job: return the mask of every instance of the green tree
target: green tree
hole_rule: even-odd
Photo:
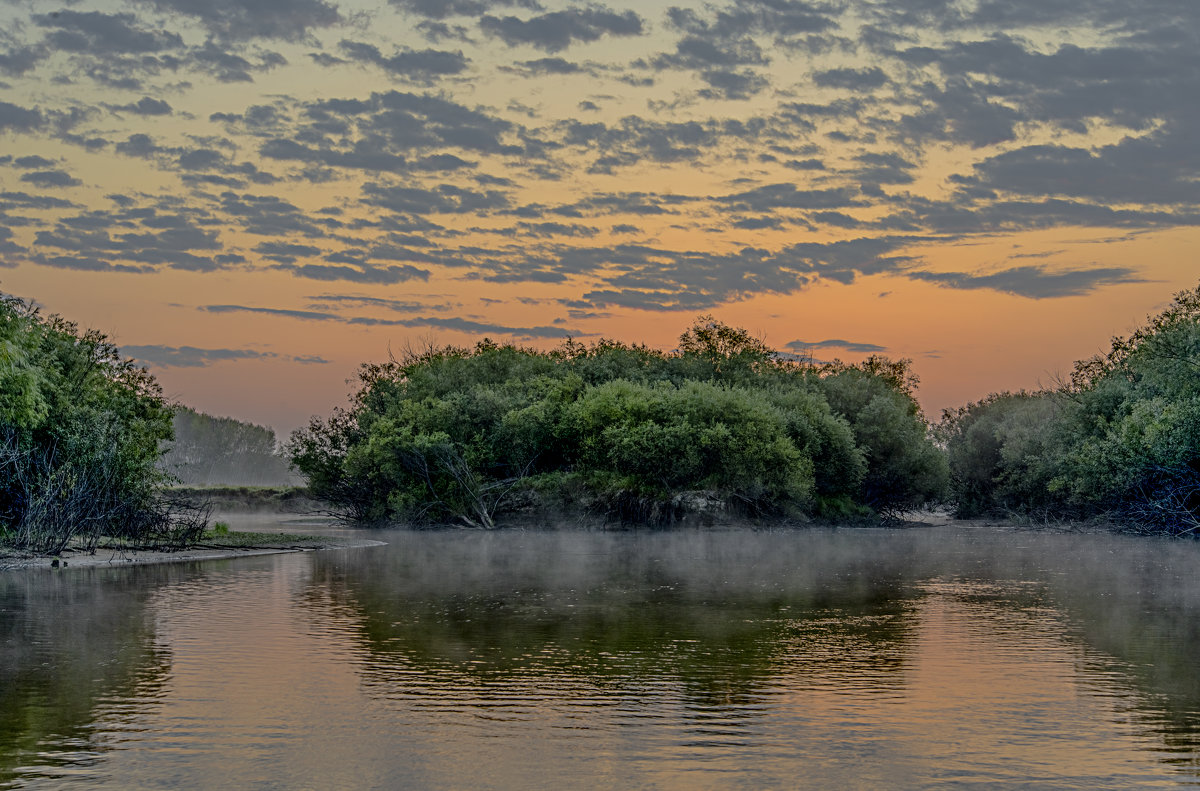
[[[1041,517],[1072,518],[1104,517],[1123,521],[1147,530],[1193,534],[1200,530],[1200,287],[1177,294],[1170,306],[1127,337],[1114,337],[1109,352],[1077,363],[1069,380],[1056,390],[1032,394],[998,394],[944,416],[941,430],[948,449],[956,503],[961,513],[1012,512]]]
[[[858,499],[874,510],[887,513],[898,513],[937,502],[944,497],[948,480],[948,470],[944,454],[934,445],[931,430],[914,396],[917,379],[911,371],[909,360],[892,361],[873,356],[858,367],[837,362],[822,368],[821,386],[834,414],[843,418],[849,425],[866,464]]]
[[[844,515],[916,507],[935,495],[945,471],[909,388],[916,382],[904,365],[878,360],[867,367],[823,372],[788,362],[744,331],[702,316],[680,339],[680,348],[670,353],[604,339],[588,346],[571,341],[547,352],[482,341],[471,349],[426,347],[363,369],[349,408],[294,434],[287,446],[295,467],[308,477],[312,492],[342,506],[354,519],[450,521],[490,528],[500,512],[542,500],[580,504],[646,519],[670,518],[684,493],[714,498],[748,513]],[[840,413],[831,409],[830,392],[839,398]]]
[[[158,466],[163,442],[171,438],[171,412],[151,374],[120,355],[118,348],[96,331],[82,331],[74,324],[57,316],[45,317],[23,300],[5,296],[0,302],[0,529],[8,541],[41,552],[58,552],[77,536],[92,544],[102,535],[137,538],[178,538],[177,531],[200,532],[204,519],[183,515],[157,495],[165,476]]]

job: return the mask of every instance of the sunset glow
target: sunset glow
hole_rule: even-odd
[[[81,0],[0,5],[0,288],[105,333],[154,372],[170,397],[201,410],[270,425],[283,434],[343,402],[357,365],[424,342],[470,344],[483,336],[543,347],[604,337],[668,348],[699,313],[744,327],[780,350],[855,361],[872,352],[913,359],[929,415],[998,390],[1044,386],[1197,282],[1200,215],[1200,45],[1200,6],[1160,0],[1138,4],[1077,0],[737,0],[708,3],[530,0]]]

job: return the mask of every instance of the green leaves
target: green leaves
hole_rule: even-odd
[[[156,498],[156,490],[167,478],[158,466],[162,443],[172,436],[171,412],[152,376],[121,356],[117,348],[98,332],[80,331],[76,325],[57,316],[44,317],[21,299],[0,295],[0,524],[17,543],[39,551],[55,551],[79,534],[89,542],[101,534],[137,536],[160,528],[171,518]]]
[[[43,423],[50,410],[43,391],[46,386],[46,381],[36,362],[42,331],[36,312],[15,298],[0,295],[0,423],[20,429],[32,429]]]
[[[1150,530],[1194,533],[1200,526],[1200,290],[1180,292],[1169,307],[1127,338],[1114,338],[1109,354],[1077,363],[1070,382],[1056,391],[996,395],[945,416],[942,424],[959,512],[965,515],[1003,511],[1062,518],[1107,516]]]
[[[745,331],[703,317],[680,338],[680,351],[670,353],[603,340],[588,347],[571,341],[550,353],[481,341],[473,350],[428,348],[382,365],[364,365],[352,409],[296,433],[288,444],[294,465],[308,477],[314,494],[346,507],[355,519],[455,521],[488,527],[494,514],[547,501],[625,504],[647,519],[670,515],[683,492],[696,492],[756,514],[810,512],[827,502],[835,513],[859,514],[865,506],[894,510],[918,505],[939,493],[945,469],[908,388],[916,384],[906,364],[875,357],[868,366],[821,370],[784,361]],[[831,410],[826,394],[840,406],[841,416]]]

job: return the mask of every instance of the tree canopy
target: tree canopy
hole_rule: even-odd
[[[143,539],[166,536],[179,529],[191,530],[204,524],[188,517],[180,521],[180,509],[162,500],[157,494],[166,477],[158,465],[163,443],[171,438],[171,411],[157,383],[147,371],[121,356],[116,346],[96,330],[81,331],[77,325],[58,316],[44,316],[30,304],[13,296],[0,295],[0,538],[40,552],[57,552],[75,537],[90,542],[103,535]]]
[[[1170,305],[1127,337],[1113,337],[1109,352],[1077,363],[1069,379],[1056,388],[1034,393],[1001,393],[945,414],[940,429],[948,450],[953,496],[960,514],[1013,513],[1054,518],[1110,517],[1151,530],[1195,534],[1200,525],[1200,289],[1179,292]]]
[[[791,362],[748,333],[704,316],[681,335],[677,351],[667,352],[605,339],[587,346],[571,341],[547,352],[482,340],[473,348],[429,347],[383,363],[363,365],[351,406],[294,433],[287,446],[294,466],[307,477],[313,494],[342,506],[356,519],[371,521],[451,521],[490,528],[499,513],[555,503],[635,520],[669,521],[685,510],[689,492],[750,515],[843,516],[893,512],[917,507],[941,495],[947,473],[910,388],[916,385],[906,362],[877,361],[870,367],[840,365],[823,368]]]

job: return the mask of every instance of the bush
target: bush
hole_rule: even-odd
[[[680,350],[670,353],[603,340],[589,347],[570,341],[549,353],[480,341],[473,350],[427,348],[379,365],[364,365],[351,407],[294,434],[287,446],[295,467],[308,477],[311,493],[345,508],[350,519],[372,521],[451,521],[490,528],[497,513],[536,501],[598,503],[625,517],[669,520],[683,492],[703,492],[755,514],[812,513],[821,502],[825,513],[860,515],[865,509],[895,511],[920,505],[939,494],[945,470],[909,389],[915,382],[905,365],[873,357],[870,366],[821,370],[786,361],[743,331],[704,317],[680,337]],[[832,411],[825,395],[838,400],[841,414]]]
[[[1169,307],[1127,338],[1114,338],[1109,353],[1076,363],[1071,379],[1054,391],[994,395],[944,416],[941,429],[951,466],[953,495],[960,514],[1003,512],[1054,518],[1108,518],[1126,522],[1139,529],[1193,535],[1200,529],[1200,288],[1179,292]]]
[[[908,511],[938,501],[946,495],[948,472],[945,457],[933,443],[929,427],[912,392],[917,382],[908,369],[908,360],[893,362],[872,356],[861,366],[832,365],[820,382],[833,412],[848,422],[866,465],[856,499],[874,510],[887,513]]]
[[[151,374],[121,356],[118,349],[99,332],[79,330],[76,325],[56,316],[45,317],[22,299],[0,295],[0,528],[7,542],[41,553],[58,553],[75,538],[92,547],[102,534],[139,541],[163,538],[172,542],[185,540],[203,527],[204,516],[183,504],[164,501],[157,492],[168,476],[158,468],[162,444],[172,436],[172,412]]]

